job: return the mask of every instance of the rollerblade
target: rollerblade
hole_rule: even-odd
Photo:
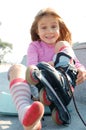
[[[77,73],[73,68],[71,69],[70,67],[70,71],[68,70],[69,66],[69,62],[64,68],[62,65],[62,67],[55,62],[55,68],[48,64],[49,63],[42,62],[37,65],[38,66],[34,66],[31,68],[27,68],[26,75],[26,79],[28,83],[36,85],[39,91],[39,98],[41,102],[45,105],[49,106],[53,120],[59,125],[68,124],[70,124],[71,118],[70,114],[67,108],[67,106],[70,102],[72,98],[72,94],[73,94],[71,89],[70,84],[72,84],[71,86],[75,87],[75,83],[76,82],[72,83],[72,76],[76,79],[76,73]],[[72,71],[74,71],[71,77],[68,74]],[[59,56],[56,60],[60,58],[61,60],[61,56]],[[70,59],[67,55],[64,56]]]
[[[76,85],[76,83],[75,83],[77,76],[77,69],[75,67],[75,62],[72,58],[72,57],[63,52],[62,52],[58,53],[58,55],[56,57],[56,59],[54,65],[55,69],[60,71],[66,74],[67,77],[70,84],[71,86],[72,84],[73,89]]]

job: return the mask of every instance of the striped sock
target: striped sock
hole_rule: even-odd
[[[10,87],[10,91],[14,102],[16,106],[16,108],[18,112],[19,119],[22,124],[22,125],[27,127],[32,125],[35,124],[37,123],[35,122],[39,122],[42,117],[44,113],[44,108],[43,104],[37,101],[32,103],[31,96],[30,88],[28,84],[27,85],[26,81],[20,78],[16,79],[15,78],[12,82],[11,80]]]

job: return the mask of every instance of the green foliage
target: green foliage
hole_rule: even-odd
[[[2,42],[0,38],[0,48],[4,49],[3,50],[7,48],[7,47],[11,49],[13,49],[12,44],[6,42]]]
[[[11,53],[13,48],[12,44],[6,42],[2,42],[1,38],[0,41],[0,63],[4,63],[5,61],[4,62],[4,57],[9,53]]]

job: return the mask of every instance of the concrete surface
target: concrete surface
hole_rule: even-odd
[[[44,116],[44,120],[42,120],[42,130],[58,130],[56,129],[61,130],[86,130],[86,126],[84,126],[84,125],[76,112],[75,108],[72,101],[71,102],[69,106],[69,110],[71,115],[71,124],[70,124],[67,126],[59,126],[54,123],[50,115],[48,116]],[[19,121],[17,116],[8,116],[0,115],[0,130],[23,130],[23,129]],[[81,102],[76,102],[77,104],[78,109],[85,122],[86,122],[86,105],[79,103]]]

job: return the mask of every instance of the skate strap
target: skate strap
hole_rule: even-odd
[[[67,67],[68,66],[68,62],[64,61],[66,62],[62,61],[64,62],[61,62],[55,65],[55,68],[62,67]]]
[[[72,58],[72,57],[67,54],[63,52],[59,52],[56,57],[56,59],[54,65],[58,64],[62,62],[66,62],[63,64],[69,64],[71,61],[72,59],[72,61],[75,65],[75,62]]]
[[[10,89],[12,86],[13,85],[16,83],[23,82],[23,83],[27,83],[27,81],[21,78],[19,78],[12,80],[10,83]]]
[[[67,54],[63,52],[61,52],[57,54],[56,59],[54,64],[55,68],[62,67],[60,68],[65,68],[69,66],[74,66],[75,62],[73,58]]]

